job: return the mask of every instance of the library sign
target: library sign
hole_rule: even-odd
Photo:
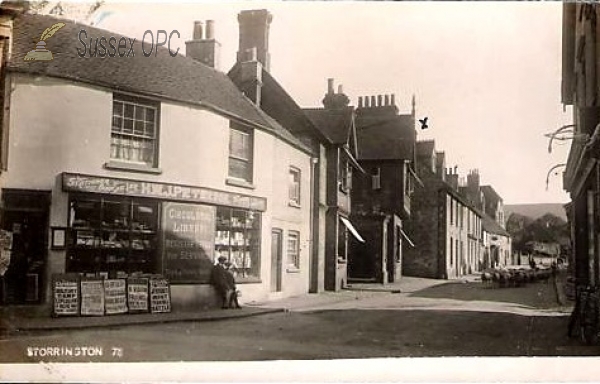
[[[207,188],[164,183],[104,177],[67,173],[62,173],[62,187],[65,192],[81,192],[155,198],[186,202],[202,203],[240,208],[258,211],[266,211],[266,198],[245,195],[216,190]]]

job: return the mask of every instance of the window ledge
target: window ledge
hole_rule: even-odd
[[[231,178],[227,178],[225,182],[228,185],[240,187],[250,189],[255,189],[255,185],[246,181],[241,179]]]
[[[104,164],[104,168],[109,169],[143,173],[156,174],[162,174],[162,169],[150,167],[145,165],[124,162],[114,161],[110,161]]]
[[[288,204],[288,206],[296,208],[301,208],[301,205],[298,203],[291,201],[289,201]]]
[[[247,284],[262,283],[262,281],[260,278],[256,277],[249,277],[245,278],[241,277],[236,277],[235,283],[238,284]]]
[[[288,267],[286,270],[287,273],[294,274],[300,273],[302,271],[299,268],[295,267]]]

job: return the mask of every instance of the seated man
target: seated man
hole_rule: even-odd
[[[218,262],[211,271],[210,282],[215,288],[215,289],[220,296],[222,300],[222,308],[224,309],[229,308],[231,297],[234,293],[235,287],[231,285],[230,278],[230,273],[226,270],[225,263],[227,259],[222,256],[218,258]]]
[[[228,307],[237,309],[241,308],[238,301],[238,292],[235,283],[235,279],[234,274],[232,269],[232,265],[229,261],[224,263],[227,274],[227,278],[228,284],[232,289],[232,293],[229,298]]]

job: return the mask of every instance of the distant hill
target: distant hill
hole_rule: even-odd
[[[553,204],[522,204],[506,205],[504,206],[507,219],[511,213],[517,213],[521,215],[529,217],[535,220],[539,218],[548,213],[550,213],[566,221],[567,220],[566,213],[564,209],[563,204],[557,203]]]

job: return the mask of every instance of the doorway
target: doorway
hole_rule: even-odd
[[[274,228],[272,231],[271,248],[271,277],[270,282],[271,292],[282,292],[282,230]]]
[[[3,190],[3,199],[4,209],[2,215],[1,228],[12,234],[12,246],[10,254],[10,262],[7,270],[2,280],[2,289],[1,302],[6,305],[39,304],[43,295],[42,288],[44,284],[43,280],[47,257],[48,217],[50,192]]]

